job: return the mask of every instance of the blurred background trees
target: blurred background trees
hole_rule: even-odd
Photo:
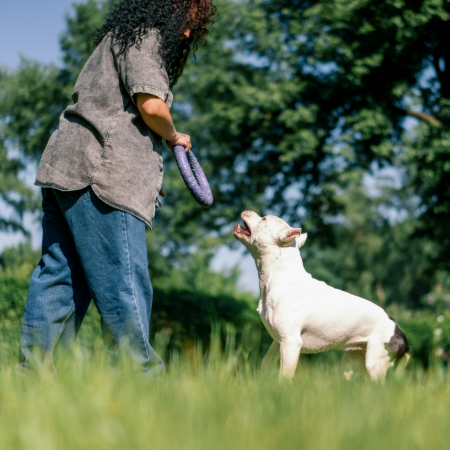
[[[229,234],[241,211],[249,206],[261,214],[273,213],[310,233],[303,253],[308,271],[331,284],[386,306],[442,311],[447,305],[450,238],[446,228],[450,218],[449,176],[450,166],[450,82],[447,69],[450,63],[450,1],[435,0],[317,0],[215,0],[220,15],[206,47],[201,47],[174,89],[175,100],[173,111],[177,128],[192,135],[194,147],[210,181],[216,202],[210,210],[199,209],[183,184],[170,153],[166,150],[164,187],[167,196],[148,238],[149,269],[156,288],[188,290],[210,295],[238,296],[236,271],[225,274],[214,273],[209,265],[219,245],[236,245]],[[57,128],[59,115],[70,102],[70,95],[79,72],[93,49],[92,38],[114,0],[90,0],[75,2],[67,18],[67,28],[60,40],[64,64],[48,66],[24,59],[16,70],[0,70],[0,196],[15,214],[0,213],[0,229],[23,230],[23,212],[35,210],[38,203],[21,175],[25,167],[35,167],[52,131]],[[5,251],[2,260],[3,270],[12,265],[11,250]],[[24,247],[16,254],[31,254],[32,248]]]

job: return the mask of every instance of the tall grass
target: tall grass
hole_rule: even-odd
[[[440,369],[424,372],[420,370],[390,375],[384,386],[372,383],[363,377],[347,382],[342,375],[337,358],[303,358],[293,383],[279,383],[276,370],[262,375],[256,368],[258,361],[249,357],[249,352],[235,345],[233,329],[227,329],[227,346],[220,346],[217,330],[207,353],[199,343],[181,352],[164,356],[171,361],[160,380],[147,380],[126,375],[111,375],[102,352],[89,353],[79,347],[58,364],[58,379],[41,374],[18,378],[12,375],[12,365],[4,366],[0,374],[0,448],[44,450],[75,449],[85,450],[142,449],[198,450],[227,449],[421,449],[448,448],[450,441],[450,386],[448,376]],[[162,354],[165,341],[161,334],[156,345]]]

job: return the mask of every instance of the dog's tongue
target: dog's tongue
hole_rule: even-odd
[[[242,227],[238,224],[237,224],[234,229],[235,232],[240,233],[244,233],[248,235],[250,235],[249,229],[248,231],[247,229]]]

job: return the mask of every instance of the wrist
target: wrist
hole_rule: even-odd
[[[171,142],[176,140],[178,136],[178,133],[175,131],[173,131],[170,135],[165,138],[167,141]]]

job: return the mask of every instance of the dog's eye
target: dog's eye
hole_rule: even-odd
[[[265,217],[261,220],[266,220],[266,217]]]

